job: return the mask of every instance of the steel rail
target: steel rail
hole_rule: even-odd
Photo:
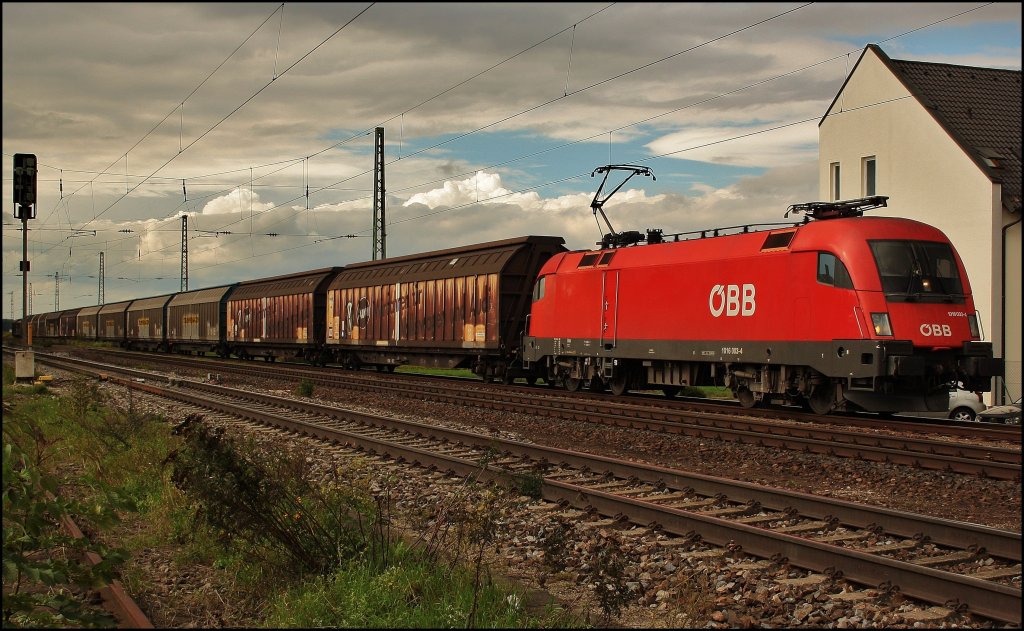
[[[120,582],[116,579],[100,588],[99,592],[105,607],[115,616],[121,628],[154,628],[153,624],[133,599],[127,593]],[[84,539],[85,535],[70,516],[64,516],[61,521],[64,528],[74,539]],[[83,555],[85,561],[95,567],[102,562],[102,557],[97,553],[87,550]]]

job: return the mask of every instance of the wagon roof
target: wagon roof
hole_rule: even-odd
[[[129,312],[148,309],[159,308],[163,308],[174,294],[167,294],[161,296],[135,299],[130,305],[128,309]]]
[[[323,282],[343,268],[337,267],[331,267],[274,277],[241,282],[229,297],[231,301],[245,299],[309,293],[317,291]]]
[[[102,309],[102,305],[97,305],[95,306],[85,307],[81,308],[76,317],[89,316],[96,315]]]
[[[134,301],[131,300],[106,304],[101,307],[98,313],[101,314],[105,314],[121,312],[125,312],[130,304]]]
[[[188,291],[175,294],[168,304],[169,307],[191,305],[218,302],[232,289],[239,283],[233,283],[228,285]]]
[[[510,259],[524,248],[533,245],[556,247],[565,243],[563,237],[539,236],[525,236],[509,239],[375,261],[352,264],[345,267],[331,284],[330,289],[360,286],[367,283],[393,282],[397,279],[408,281],[496,273],[502,271]]]

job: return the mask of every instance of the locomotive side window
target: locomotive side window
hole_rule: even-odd
[[[545,294],[546,276],[542,276],[535,284],[533,295],[533,301],[535,302],[541,300]]]
[[[610,251],[602,254],[598,263],[598,265],[608,265],[614,256],[616,251]]]
[[[854,289],[852,280],[844,263],[831,253],[823,252],[819,252],[818,258],[817,279],[819,283],[846,289]]]
[[[593,266],[598,258],[597,252],[592,254],[587,254],[582,257],[579,264],[578,263],[578,268],[590,266]]]
[[[954,254],[949,243],[916,241],[869,241],[870,246],[880,275],[882,289],[890,301],[913,301],[918,300],[941,301],[963,301],[963,288]]]

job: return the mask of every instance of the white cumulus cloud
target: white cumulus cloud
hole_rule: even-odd
[[[266,211],[275,206],[272,202],[259,202],[259,194],[248,189],[239,187],[227,194],[216,198],[206,203],[203,207],[201,213],[203,215],[211,215],[235,213],[249,213],[250,209],[254,213]]]

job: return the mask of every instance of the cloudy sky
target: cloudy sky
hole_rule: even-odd
[[[97,304],[99,255],[105,253],[105,302],[175,292],[180,288],[182,214],[188,216],[189,289],[371,259],[374,128],[385,128],[387,255],[397,256],[529,234],[561,235],[572,248],[592,248],[603,232],[589,206],[601,179],[590,174],[604,164],[649,166],[656,178],[634,176],[604,209],[616,230],[662,228],[666,233],[758,222],[777,222],[791,203],[818,200],[817,123],[867,43],[878,43],[891,58],[1017,69],[1021,66],[1021,3],[733,3],[567,3],[61,4],[5,2],[3,6],[3,315],[21,317],[21,223],[13,218],[11,173],[14,153],[33,153],[39,161],[37,218],[28,224],[33,313],[54,310],[58,275],[60,309]]]

